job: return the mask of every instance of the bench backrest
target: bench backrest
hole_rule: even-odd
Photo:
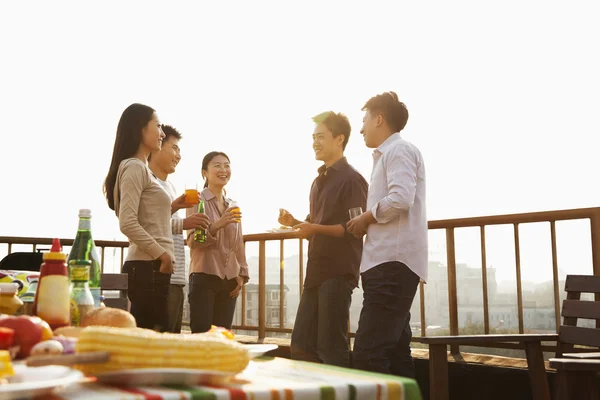
[[[565,290],[567,293],[567,297],[563,302],[562,311],[563,323],[559,328],[559,341],[562,352],[572,351],[574,345],[579,345],[596,347],[600,347],[600,300],[600,276],[576,275],[568,275],[566,279]],[[580,319],[595,320],[595,327],[587,327],[577,326]],[[581,300],[582,293],[591,293],[595,295],[595,301],[591,301]]]
[[[128,275],[119,273],[117,274],[113,274],[103,273],[101,276],[101,291],[119,291],[119,298],[105,298],[104,303],[107,307],[120,308],[118,309],[128,310],[128,298],[127,294],[128,286]]]

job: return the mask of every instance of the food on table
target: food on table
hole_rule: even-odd
[[[29,289],[33,281],[38,282],[39,272],[25,271],[3,270],[0,273],[0,283],[16,283],[19,287],[18,295],[23,296]]]
[[[59,355],[63,353],[64,349],[62,343],[56,340],[51,339],[37,343],[31,350],[30,353],[31,356],[46,355]]]
[[[237,342],[213,333],[185,334],[178,334],[160,333],[146,329],[136,328],[131,329],[102,327],[95,326],[84,329],[81,333],[76,346],[76,353],[80,354],[90,352],[110,352],[110,359],[108,363],[79,365],[78,368],[86,374],[91,375],[112,371],[128,369],[153,368],[180,368],[208,370],[237,373],[245,369],[249,361],[249,356],[245,347]]]
[[[11,347],[13,346],[14,340],[14,336],[15,332],[13,329],[4,327],[0,327],[0,350],[7,350]]]
[[[229,339],[234,339],[234,335],[232,331],[222,327],[214,326],[216,325],[211,325],[211,329],[208,331],[211,333],[220,333],[225,337]]]
[[[63,347],[63,354],[71,354],[75,353],[75,345],[77,342],[77,338],[64,336],[60,335],[62,336],[55,336],[53,340],[55,340],[59,342]]]
[[[17,293],[19,289],[19,285],[16,283],[0,283],[0,313],[2,314],[13,315],[17,314],[23,305],[23,301],[18,297]]]
[[[0,316],[0,327],[9,328],[14,330],[14,339],[13,343],[15,346],[19,346],[18,358],[23,358],[29,356],[31,349],[39,342],[53,338],[53,333],[48,324],[38,317],[28,316],[23,315],[21,316]]]
[[[11,359],[9,352],[5,350],[1,350],[0,353],[0,379],[14,375],[14,372]]]
[[[64,327],[54,330],[54,336],[61,336],[73,338],[77,338],[83,328],[81,327],[76,327],[70,326],[72,327]]]
[[[34,300],[33,309],[33,314],[38,316],[47,322],[53,330],[63,326],[69,326],[71,322],[70,301],[70,286],[67,266],[65,262],[67,256],[63,253],[59,239],[54,238],[50,252],[43,253],[43,262],[40,269],[40,276]]]
[[[80,323],[80,327],[97,326],[117,327],[126,328],[136,328],[136,323],[135,319],[129,312],[119,309],[107,307],[101,307],[95,309],[83,317]]]

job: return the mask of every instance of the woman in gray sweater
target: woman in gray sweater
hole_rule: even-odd
[[[128,294],[131,304],[131,312],[137,322],[138,327],[165,331],[167,327],[168,313],[167,301],[170,278],[174,268],[174,251],[171,230],[171,209],[172,205],[169,195],[161,185],[148,167],[147,160],[150,153],[161,149],[164,136],[156,112],[150,107],[140,104],[131,104],[123,113],[118,124],[111,165],[104,184],[104,190],[109,207],[114,210],[119,219],[120,230],[129,240],[129,248],[122,272],[128,274]],[[178,197],[175,202],[184,200]]]

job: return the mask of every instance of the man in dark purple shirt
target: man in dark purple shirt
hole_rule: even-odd
[[[365,179],[349,164],[344,156],[344,150],[349,140],[351,128],[348,119],[342,114],[329,111],[314,117],[313,147],[316,159],[325,162],[318,170],[319,175],[312,184],[310,196],[310,213],[305,222],[297,221],[287,210],[281,210],[279,221],[282,225],[293,226],[299,230],[301,236],[309,240],[307,272],[291,339],[291,353],[293,359],[325,363],[350,368],[347,332],[352,291],[358,285],[359,269],[363,242],[347,232],[346,224],[349,220],[349,210],[357,207],[366,208],[368,185]]]

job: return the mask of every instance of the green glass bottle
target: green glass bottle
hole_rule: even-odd
[[[201,229],[196,229],[194,233],[194,241],[200,243],[204,243],[206,240],[206,234],[205,230]],[[205,210],[204,201],[201,199],[198,205],[198,213],[205,213]]]
[[[91,210],[87,209],[79,209],[79,224],[77,233],[72,247],[68,257],[67,263],[73,260],[88,260],[92,263],[89,270],[89,285],[98,306],[99,302],[101,275],[100,259],[97,252],[92,236],[91,223]],[[71,278],[71,271],[69,273]]]

